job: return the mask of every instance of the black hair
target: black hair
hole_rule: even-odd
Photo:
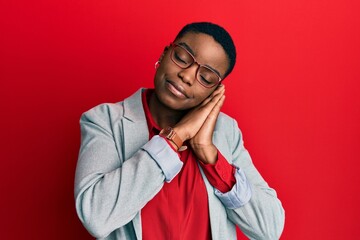
[[[216,24],[208,22],[194,22],[196,23],[191,23],[184,26],[177,35],[175,39],[175,40],[180,38],[185,35],[185,34],[190,32],[197,33],[203,33],[212,36],[216,42],[218,42],[223,48],[229,60],[229,65],[228,69],[225,74],[224,78],[228,75],[230,74],[234,67],[236,60],[236,49],[233,41],[229,33],[222,27]]]

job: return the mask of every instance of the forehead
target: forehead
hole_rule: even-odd
[[[229,66],[229,61],[225,52],[222,46],[217,42],[216,42],[212,36],[202,33],[198,33],[188,32],[180,38],[176,39],[175,43],[182,45],[186,45],[189,49],[188,50],[193,54],[196,59],[200,64],[207,65],[215,69],[223,76],[227,70]]]

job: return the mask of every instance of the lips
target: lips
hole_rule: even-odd
[[[166,86],[171,93],[180,98],[188,98],[188,97],[184,89],[180,86],[172,82],[167,80],[166,82]]]

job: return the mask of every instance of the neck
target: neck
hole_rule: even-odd
[[[176,125],[186,113],[186,111],[182,111],[171,109],[169,108],[159,101],[155,92],[151,95],[149,102],[149,108],[152,116],[155,122],[160,128],[164,128],[168,126],[172,126],[172,127]]]

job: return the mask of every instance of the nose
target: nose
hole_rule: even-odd
[[[196,76],[197,72],[199,66],[196,64],[194,64],[188,68],[184,69],[181,69],[178,74],[178,75],[182,80],[185,83],[190,86],[192,86],[196,80]]]

